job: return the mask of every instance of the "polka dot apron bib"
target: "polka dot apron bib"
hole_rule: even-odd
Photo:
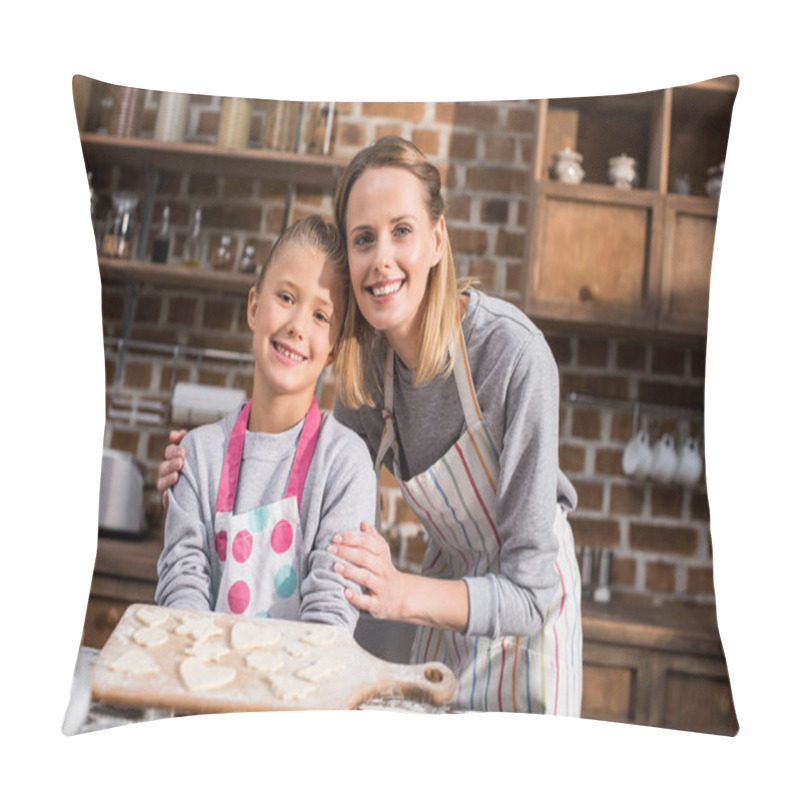
[[[217,498],[215,520],[215,548],[221,574],[215,610],[229,613],[285,619],[298,619],[300,608],[299,588],[302,546],[302,534],[299,511],[305,480],[315,449],[320,427],[321,416],[315,399],[306,416],[284,498],[276,502],[237,514],[233,512],[251,403],[247,402],[237,418],[227,446]]]
[[[559,546],[554,568],[559,586],[550,601],[542,628],[532,636],[505,636],[495,639],[484,636],[469,636],[424,626],[418,627],[412,648],[411,662],[444,661],[453,671],[458,682],[452,705],[461,709],[507,711],[579,716],[582,692],[582,636],[580,612],[580,579],[571,529],[564,509],[557,504],[554,531]],[[394,456],[394,472],[405,500],[425,526],[429,540],[422,566],[422,574],[431,578],[458,579],[471,575],[502,574],[503,542],[496,525],[496,489],[499,471],[499,452],[483,421],[471,377],[463,334],[455,349],[455,376],[467,429],[445,455],[425,471],[407,481],[400,480],[399,457],[392,414],[394,370],[394,352],[389,352],[385,382],[384,429],[376,463],[377,473],[390,445]]]

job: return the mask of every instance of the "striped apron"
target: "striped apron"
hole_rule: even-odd
[[[412,648],[411,662],[420,663],[438,659],[451,667],[457,679],[457,688],[452,704],[460,709],[526,712],[580,717],[582,674],[581,584],[571,529],[564,508],[557,504],[554,527],[559,549],[553,566],[558,587],[550,600],[540,630],[530,636],[504,636],[494,639],[484,636],[470,636],[428,627],[418,627]],[[471,377],[463,335],[459,335],[454,372],[467,430],[443,457],[423,473],[402,482],[393,418],[394,353],[389,351],[384,388],[385,400],[383,433],[375,465],[377,474],[389,447],[393,449],[393,469],[404,498],[425,527],[429,538],[421,570],[423,575],[441,580],[502,573],[502,539],[496,525],[496,489],[499,470],[499,453],[483,421]]]

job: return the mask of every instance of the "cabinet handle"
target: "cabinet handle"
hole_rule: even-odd
[[[594,299],[593,294],[589,286],[584,285],[579,288],[579,297],[580,301],[585,302],[590,301]]]

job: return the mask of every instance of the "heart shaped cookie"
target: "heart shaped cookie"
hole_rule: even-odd
[[[235,669],[225,666],[213,665],[197,657],[192,656],[183,660],[180,665],[180,675],[189,690],[195,692],[204,692],[220,688],[232,682],[236,675]]]

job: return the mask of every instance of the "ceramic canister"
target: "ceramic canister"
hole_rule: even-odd
[[[154,135],[154,140],[169,142],[179,142],[184,140],[188,119],[190,95],[181,93],[164,92],[161,94],[155,122]]]

